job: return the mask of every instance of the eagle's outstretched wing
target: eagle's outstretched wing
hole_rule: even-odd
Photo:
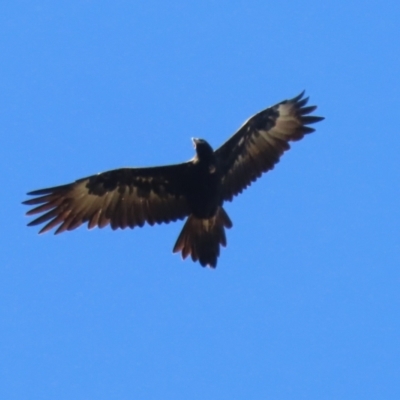
[[[303,93],[290,100],[286,100],[262,111],[248,119],[234,135],[219,148],[215,151],[222,173],[222,198],[231,201],[234,196],[240,193],[263,173],[273,168],[284,152],[290,148],[289,142],[299,140],[305,135],[316,130],[306,125],[315,123],[324,119],[323,117],[312,116],[308,115],[315,110],[316,106],[305,106],[309,98],[303,98]]]
[[[174,221],[185,217],[190,213],[185,194],[185,187],[190,171],[190,163],[185,163],[169,166],[146,168],[126,168],[118,169],[81,179],[69,184],[35,191],[27,193],[36,197],[23,203],[27,205],[38,205],[26,213],[28,215],[43,214],[27,225],[31,226],[48,222],[39,233],[43,233],[57,226],[56,234],[79,227],[83,223],[88,222],[88,227],[92,228],[96,226],[103,227],[110,223],[112,229],[141,226],[146,222],[150,224]]]

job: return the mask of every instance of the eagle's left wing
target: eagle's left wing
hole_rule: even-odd
[[[234,196],[240,193],[263,173],[273,168],[284,152],[290,148],[289,142],[299,140],[306,134],[313,132],[315,129],[308,126],[325,118],[309,115],[318,107],[314,106],[306,106],[309,98],[303,98],[303,93],[290,100],[283,101],[256,114],[246,121],[242,126],[231,138],[215,151],[222,173],[222,198],[231,201]]]

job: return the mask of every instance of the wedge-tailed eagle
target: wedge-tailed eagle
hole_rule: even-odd
[[[199,261],[202,266],[216,267],[221,245],[226,246],[225,228],[232,228],[232,222],[223,207],[224,201],[230,201],[264,173],[272,169],[283,153],[289,149],[289,142],[299,140],[315,130],[307,125],[320,121],[324,118],[310,115],[317,106],[306,106],[309,98],[303,98],[304,92],[292,99],[283,101],[256,114],[247,120],[231,138],[215,151],[204,139],[192,139],[196,153],[193,159],[181,164],[143,168],[122,168],[83,178],[69,184],[33,191],[27,194],[35,197],[22,203],[34,207],[26,215],[43,214],[28,224],[28,227],[46,223],[39,233],[45,232],[57,227],[55,234],[72,230],[87,222],[89,230],[97,226],[102,228],[109,224],[112,229],[141,227],[146,223],[151,225],[170,222],[187,218],[173,249],[174,252],[181,252],[184,259],[190,255],[193,261]]]

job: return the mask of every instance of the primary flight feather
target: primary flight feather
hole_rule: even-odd
[[[306,106],[309,98],[303,98],[304,92],[290,100],[285,100],[256,114],[247,120],[231,138],[215,151],[204,139],[193,139],[196,153],[192,160],[180,164],[146,168],[122,168],[83,178],[69,184],[28,192],[33,198],[22,203],[34,207],[26,215],[42,214],[27,225],[33,226],[45,223],[40,233],[56,228],[55,234],[75,229],[85,222],[90,229],[96,226],[101,228],[109,224],[113,229],[165,223],[188,217],[174,247],[173,252],[181,252],[183,259],[190,255],[193,261],[199,261],[202,266],[216,267],[221,245],[226,246],[225,228],[232,228],[232,222],[222,206],[225,201],[230,201],[265,172],[273,168],[285,150],[289,150],[289,142],[298,140],[315,130],[307,125],[320,121],[324,118],[310,115],[317,106]]]

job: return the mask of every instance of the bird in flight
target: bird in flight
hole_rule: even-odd
[[[221,245],[226,246],[225,228],[232,228],[232,222],[223,207],[224,201],[230,201],[264,173],[272,169],[283,153],[290,148],[289,142],[302,139],[305,134],[313,133],[315,129],[308,126],[325,118],[311,115],[317,106],[306,106],[308,101],[303,92],[292,99],[283,101],[256,114],[247,120],[222,146],[215,150],[203,139],[192,139],[196,154],[190,161],[178,164],[145,168],[125,168],[117,169],[79,179],[69,184],[28,192],[33,198],[22,203],[34,207],[26,215],[42,214],[27,225],[32,226],[47,223],[38,233],[43,233],[57,227],[55,234],[73,230],[86,222],[89,229],[96,227],[102,228],[109,224],[112,229],[141,227],[146,223],[152,225],[187,219],[172,251],[181,252],[183,259],[190,255],[193,261],[198,261],[203,266],[216,267]]]

